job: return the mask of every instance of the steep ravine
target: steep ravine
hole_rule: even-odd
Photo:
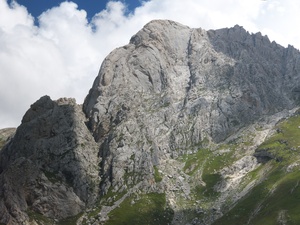
[[[283,201],[271,208],[275,198],[282,197],[291,193],[295,198],[298,194],[298,129],[300,124],[298,120],[300,65],[300,52],[291,46],[284,48],[259,33],[251,34],[239,26],[217,30],[193,29],[175,22],[166,20],[156,20],[149,23],[130,39],[130,43],[111,52],[102,64],[98,75],[82,106],[77,105],[72,99],[60,99],[54,102],[46,95],[31,106],[15,134],[0,152],[0,223],[9,224],[155,224],[262,224],[263,219],[281,224],[300,223],[291,205]]]

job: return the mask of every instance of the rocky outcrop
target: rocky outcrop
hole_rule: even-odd
[[[159,165],[161,160],[183,154],[196,152],[201,146],[208,141],[217,143],[223,141],[234,133],[264,116],[271,115],[284,109],[291,109],[299,103],[300,56],[299,51],[290,46],[286,49],[258,33],[250,34],[239,26],[224,29],[207,31],[200,29],[192,29],[174,22],[157,20],[149,23],[140,31],[132,37],[129,44],[115,50],[104,60],[99,73],[84,103],[84,111],[89,120],[88,125],[95,138],[101,145],[100,153],[103,158],[102,167],[102,174],[104,178],[104,193],[112,185],[116,190],[125,184],[124,177],[125,173],[136,173],[149,174],[153,173],[153,166]],[[152,178],[148,176],[149,183]]]
[[[85,119],[80,107],[76,104],[74,99],[60,99],[57,101],[52,101],[48,96],[44,96],[30,107],[23,118],[22,123],[18,128],[14,138],[2,149],[0,157],[0,212],[0,223],[9,224],[21,224],[29,219],[27,213],[34,212],[50,218],[59,219],[75,215],[94,202],[98,194],[99,179],[98,172],[98,166],[99,162],[98,153],[98,147],[84,123]]]
[[[149,202],[154,212],[143,211],[142,216],[162,216],[152,221],[162,221],[166,224],[211,224],[231,209],[258,184],[273,170],[272,164],[257,170],[259,164],[277,159],[267,151],[254,151],[266,139],[277,122],[282,118],[291,116],[299,105],[300,53],[291,46],[284,48],[259,33],[251,35],[240,26],[217,30],[192,29],[172,21],[157,20],[149,23],[131,39],[129,44],[110,53],[104,61],[91,89],[82,106],[76,104],[74,99],[60,99],[54,102],[46,95],[33,104],[23,117],[22,123],[8,141],[1,141],[4,146],[0,153],[0,224],[23,224],[33,220],[36,213],[44,218],[51,218],[50,222],[83,213],[77,224],[102,224],[112,216],[111,212],[121,213],[123,202],[127,211]],[[290,161],[289,172],[298,167]],[[134,218],[135,213],[127,213]]]
[[[0,150],[1,152],[1,148],[8,142],[9,142],[9,141],[14,134],[16,130],[16,128],[3,128],[5,129],[0,129]]]

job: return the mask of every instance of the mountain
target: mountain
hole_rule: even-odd
[[[155,20],[145,25],[143,29],[131,38],[130,43],[111,52],[102,63],[99,73],[82,106],[77,104],[74,99],[64,98],[54,101],[46,95],[33,104],[24,116],[21,124],[0,151],[0,223],[9,224],[298,224],[300,219],[297,213],[300,209],[297,203],[300,194],[299,183],[300,175],[299,170],[300,122],[298,109],[300,101],[300,52],[291,46],[284,48],[259,33],[251,34],[239,26],[215,30],[193,29],[175,22],[166,20]]]

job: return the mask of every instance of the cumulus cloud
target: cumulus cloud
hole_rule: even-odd
[[[107,54],[115,48],[127,44],[130,38],[149,21],[155,19],[171,19],[192,27],[201,27],[205,29],[216,29],[224,27],[229,27],[239,24],[251,32],[261,31],[269,36],[271,40],[275,40],[281,44],[285,45],[289,43],[300,48],[300,31],[296,29],[299,18],[300,2],[296,0],[230,0],[226,1],[222,0],[150,0],[142,2],[141,6],[129,13],[125,4],[120,1],[110,1],[105,8],[88,21],[87,14],[84,10],[79,10],[77,5],[72,2],[64,2],[59,5],[44,12],[37,18],[33,18],[25,7],[13,2],[9,5],[6,0],[0,0],[0,128],[19,125],[22,117],[31,104],[41,96],[46,94],[55,99],[62,97],[75,97],[78,103],[82,103],[100,67],[102,61]],[[38,20],[38,26],[34,24],[34,19]]]

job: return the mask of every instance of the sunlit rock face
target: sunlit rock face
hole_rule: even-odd
[[[263,166],[255,179],[245,178],[261,164],[277,158],[274,152],[270,153],[268,148],[257,149],[273,131],[274,126],[283,118],[291,116],[299,105],[300,95],[300,52],[291,46],[284,48],[259,33],[250,34],[239,26],[217,30],[193,29],[175,22],[166,20],[156,20],[149,23],[130,39],[130,43],[111,52],[104,61],[83,106],[76,104],[75,100],[64,98],[54,101],[47,96],[41,98],[31,106],[24,116],[22,122],[13,135],[14,130],[4,133],[0,132],[0,137],[10,137],[1,140],[0,163],[0,224],[40,224],[54,224],[70,217],[73,224],[101,224],[113,218],[131,224],[133,220],[140,224],[139,217],[149,224],[211,224],[235,206],[237,202],[261,182],[273,165]],[[146,203],[150,211],[145,215],[136,209]],[[122,210],[133,217],[126,221],[121,215]],[[288,167],[290,172],[298,166],[296,160]]]
[[[217,30],[206,31],[202,29],[193,29],[171,21],[157,20],[149,23],[140,31],[132,37],[129,44],[113,51],[104,61],[91,90],[84,103],[84,111],[89,119],[88,125],[97,141],[101,143],[100,153],[103,157],[102,170],[104,178],[103,186],[105,193],[110,185],[117,189],[121,188],[124,184],[124,173],[138,171],[150,181],[153,166],[168,158],[197,151],[201,145],[208,141],[219,143],[242,128],[258,120],[263,116],[270,115],[283,110],[295,107],[299,103],[300,56],[298,51],[292,47],[284,48],[259,33],[255,34],[250,34],[239,26]]]

